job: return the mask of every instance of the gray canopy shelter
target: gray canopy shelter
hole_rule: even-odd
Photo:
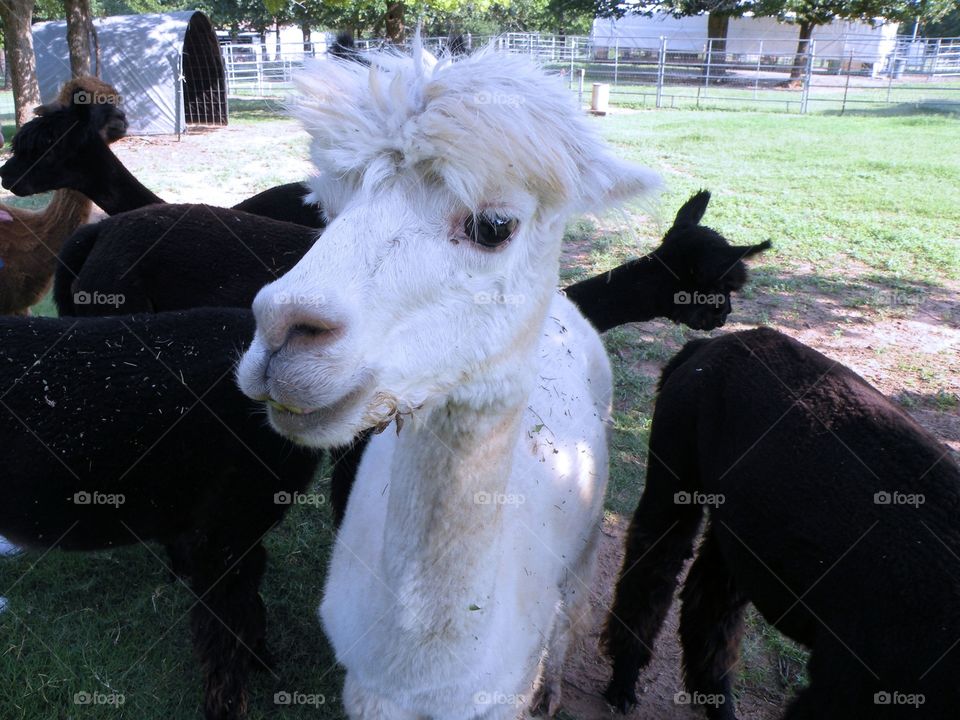
[[[195,10],[172,13],[106,17],[94,21],[100,50],[100,77],[118,90],[130,125],[129,133],[138,135],[182,133],[188,124],[227,125],[227,101],[224,65],[215,33],[208,18]],[[47,102],[57,95],[60,86],[71,76],[66,37],[66,22],[35,23],[33,33],[38,79],[42,101]]]

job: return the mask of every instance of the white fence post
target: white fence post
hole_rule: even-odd
[[[761,70],[763,53],[763,40],[760,39],[754,86],[754,100],[756,100],[758,95],[759,82]]]
[[[888,83],[886,97],[886,102],[890,103],[892,85],[894,77],[897,71],[899,43],[895,43],[891,61],[888,70]]]
[[[658,109],[662,107],[662,95],[664,76],[667,41],[665,36],[660,36],[660,45],[658,61],[657,81],[656,90],[656,101],[655,105]]]
[[[618,82],[619,55],[619,38],[615,39],[614,58],[614,64],[613,85],[616,86]]]
[[[705,79],[704,86],[706,89],[709,85],[711,65],[712,59],[713,43],[713,39],[708,37],[707,42],[706,74]]]
[[[812,76],[816,43],[811,39],[808,44],[808,49],[806,61],[806,65],[801,93],[800,110],[801,114],[806,114],[808,109],[809,93]]]

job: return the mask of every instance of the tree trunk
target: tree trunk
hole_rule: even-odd
[[[305,54],[311,56],[313,55],[312,34],[312,29],[310,23],[310,21],[306,19],[301,22],[301,27],[303,42],[303,50]]]
[[[89,0],[64,0],[67,26],[67,42],[70,60],[71,70],[73,77],[91,74],[92,36],[95,31],[90,12]]]
[[[4,29],[4,38],[12,82],[17,126],[19,127],[32,118],[32,109],[41,103],[36,75],[31,23],[35,0],[6,0],[0,3],[0,16]]]
[[[708,42],[708,57],[709,73],[712,78],[725,74],[726,46],[730,16],[710,11],[708,15],[708,38],[713,42]],[[707,72],[707,65],[704,69],[705,77]]]
[[[404,39],[404,25],[405,3],[395,0],[388,0],[388,8],[386,16],[386,36],[389,41],[398,45],[402,44]]]
[[[280,61],[282,56],[281,37],[281,22],[278,17],[275,21],[275,30],[276,34],[275,43],[275,60]]]
[[[795,81],[800,79],[806,67],[810,41],[814,25],[812,21],[806,20],[802,20],[799,26],[799,36],[797,49],[790,75],[790,80]]]

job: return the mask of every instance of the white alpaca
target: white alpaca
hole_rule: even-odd
[[[291,272],[261,291],[254,304],[258,332],[237,373],[243,392],[268,402],[270,422],[300,443],[327,447],[347,443],[360,431],[397,420],[397,430],[376,436],[363,458],[333,555],[319,616],[347,674],[344,703],[351,718],[408,719],[514,718],[528,709],[554,712],[558,707],[562,666],[577,620],[586,613],[606,479],[611,373],[598,335],[556,288],[563,223],[572,213],[603,207],[652,187],[652,172],[617,160],[595,136],[561,85],[518,57],[486,54],[428,65],[414,58],[378,56],[370,67],[328,62],[316,67],[300,83],[309,100],[300,107],[318,174],[312,189],[332,220],[320,240]]]

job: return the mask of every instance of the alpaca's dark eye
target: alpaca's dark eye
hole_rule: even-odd
[[[495,215],[480,214],[470,216],[465,220],[464,231],[468,238],[484,248],[496,248],[508,241],[514,232],[518,223],[516,219]]]

